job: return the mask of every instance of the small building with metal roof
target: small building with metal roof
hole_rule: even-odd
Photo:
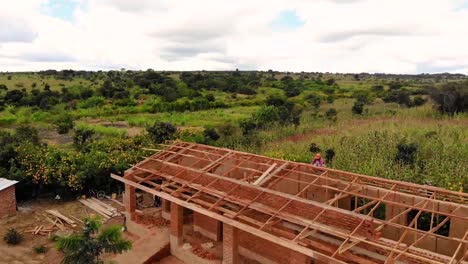
[[[16,203],[16,197],[15,186],[18,182],[19,181],[9,180],[4,178],[0,178],[0,219],[10,215],[12,215],[16,213],[17,206]]]

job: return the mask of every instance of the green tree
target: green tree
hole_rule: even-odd
[[[352,108],[352,112],[355,114],[357,114],[361,115],[363,113],[364,109],[364,102],[360,101],[356,101],[353,106]]]
[[[310,94],[306,96],[306,100],[314,109],[316,112],[319,108],[321,103],[321,98],[318,96],[314,94]]]
[[[117,225],[102,229],[102,221],[98,218],[89,218],[84,220],[84,226],[81,233],[59,238],[56,243],[57,249],[64,252],[65,255],[62,263],[67,264],[98,264],[105,263],[100,258],[100,254],[107,253],[120,254],[131,249],[132,245],[130,241],[123,239],[121,227]]]
[[[79,127],[74,130],[75,134],[74,132],[73,140],[75,147],[77,147],[79,149],[83,149],[86,144],[91,140],[95,133],[94,129],[85,127]]]
[[[431,97],[435,104],[439,112],[451,115],[462,112],[468,112],[468,80],[463,82],[451,82],[443,85],[441,89],[433,89],[431,92]]]
[[[71,129],[73,129],[74,125],[74,121],[72,116],[68,114],[62,114],[64,115],[60,115],[54,122],[54,124],[58,133],[61,134],[66,134]]]
[[[337,113],[336,109],[332,108],[331,108],[327,110],[326,114],[325,114],[327,119],[332,123],[336,122],[337,118]]]
[[[163,142],[174,138],[174,135],[177,131],[177,127],[174,125],[170,123],[166,122],[156,122],[151,126],[147,127],[147,131],[154,142],[158,144]]]

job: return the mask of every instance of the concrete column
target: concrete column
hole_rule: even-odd
[[[126,212],[130,218],[131,220],[135,220],[136,217],[135,212],[136,208],[136,204],[135,187],[125,184],[125,191],[124,196],[123,198]]]
[[[170,240],[171,254],[176,255],[172,252],[175,252],[180,245],[182,244],[183,240],[183,207],[175,203],[171,202],[171,210],[170,215],[171,213],[170,228]]]
[[[238,249],[239,239],[238,234],[239,230],[237,228],[227,224],[223,224],[223,264],[236,264],[240,263],[239,260],[239,256]]]

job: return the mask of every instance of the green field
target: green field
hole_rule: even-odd
[[[51,72],[31,73],[0,73],[0,126],[5,133],[0,138],[6,147],[0,156],[0,176],[18,179],[32,186],[40,183],[78,191],[96,183],[106,188],[112,188],[108,176],[110,172],[120,173],[146,155],[142,148],[153,147],[163,139],[174,138],[236,149],[294,161],[309,162],[313,154],[309,148],[312,143],[318,146],[322,155],[333,150],[334,156],[327,160],[327,166],[364,174],[425,184],[430,184],[464,192],[468,189],[468,119],[466,105],[446,113],[437,110],[438,102],[431,99],[435,91],[442,91],[453,83],[460,85],[462,100],[466,100],[468,86],[463,75],[372,75],[260,72],[195,72],[189,73],[144,71],[94,72]],[[166,137],[166,131],[151,129],[162,122],[176,126],[178,131]],[[362,110],[353,109],[361,103]],[[60,125],[67,128],[60,133]]]

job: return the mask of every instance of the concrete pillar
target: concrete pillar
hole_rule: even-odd
[[[239,231],[237,228],[227,224],[223,224],[223,264],[236,264],[240,263],[239,260],[239,256],[238,249],[239,239],[238,235]]]
[[[125,184],[125,191],[124,195],[123,200],[125,207],[126,212],[130,218],[131,220],[135,220],[136,217],[135,212],[136,208],[136,204],[135,187]]]
[[[183,240],[183,207],[175,203],[171,202],[171,210],[170,215],[171,213],[170,228],[170,241],[171,253],[174,255],[176,254],[171,252],[176,252],[178,247],[182,244]]]

